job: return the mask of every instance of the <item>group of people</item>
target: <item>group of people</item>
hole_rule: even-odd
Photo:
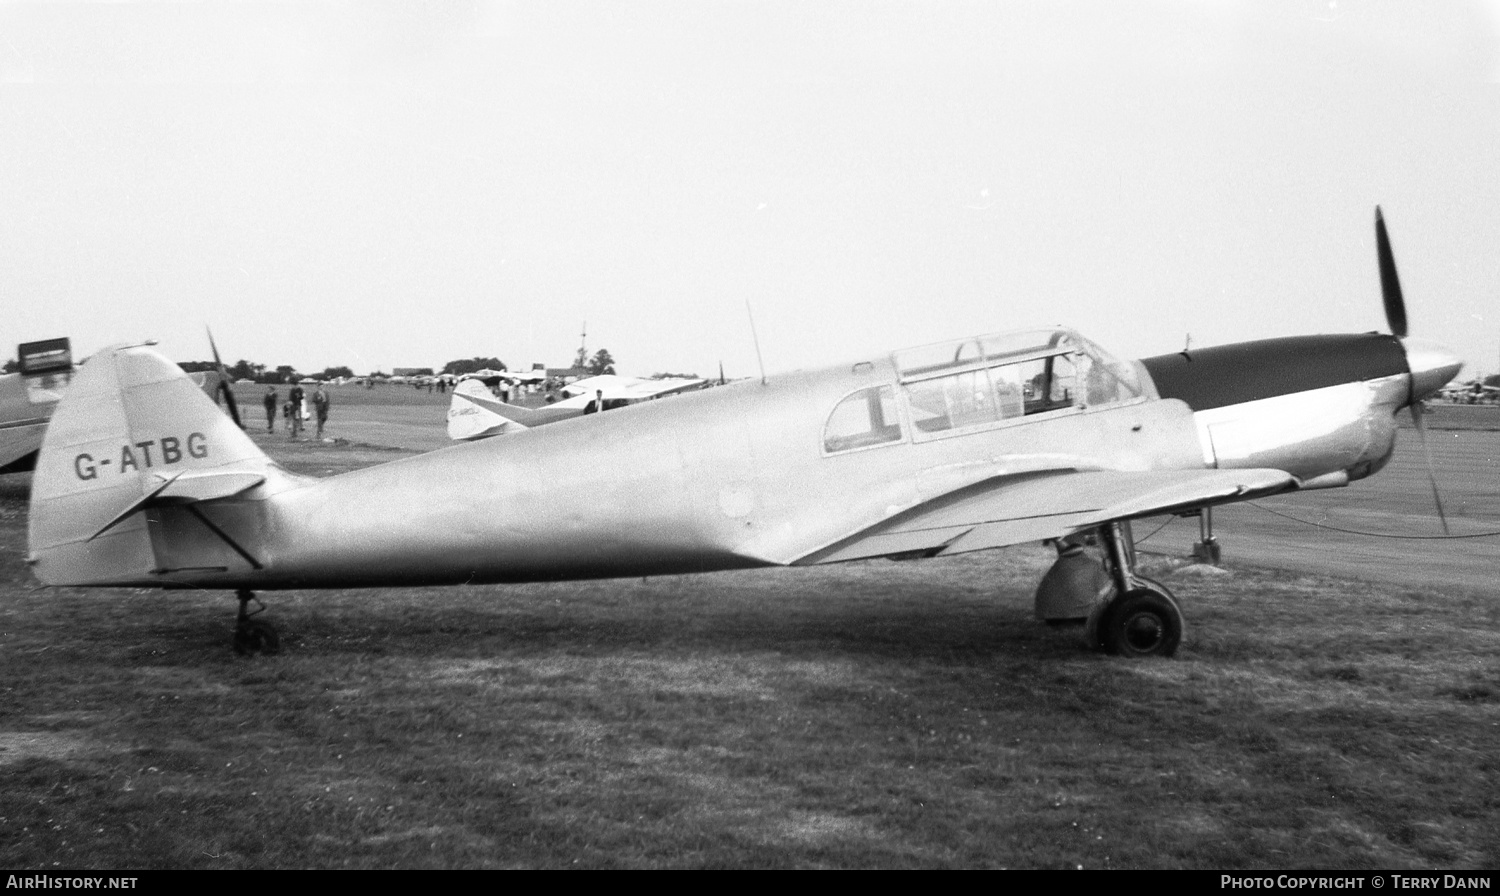
[[[304,419],[306,415],[304,404],[306,397],[301,385],[294,384],[285,403],[281,403],[281,410],[290,439],[295,441],[302,431]],[[322,384],[318,384],[311,398],[312,408],[312,415],[316,420],[316,439],[321,440],[328,417],[330,400]],[[269,386],[263,400],[267,418],[268,433],[274,432],[274,426],[279,398],[275,386]]]

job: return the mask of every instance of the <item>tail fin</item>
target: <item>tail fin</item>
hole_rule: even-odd
[[[29,516],[29,562],[40,581],[50,585],[110,584],[163,585],[188,581],[193,573],[221,574],[259,568],[253,542],[257,521],[250,518],[264,501],[242,502],[239,514],[205,513],[197,505],[240,496],[254,500],[300,480],[280,469],[173,363],[147,347],[106,348],[83,365],[53,415],[42,444],[33,480]]]
[[[448,413],[448,434],[452,440],[476,440],[492,436],[522,431],[530,427],[515,419],[517,410],[525,414],[525,409],[512,406],[493,398],[481,380],[468,378],[455,385]]]

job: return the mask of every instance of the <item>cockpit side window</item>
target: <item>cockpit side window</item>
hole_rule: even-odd
[[[846,396],[835,406],[826,423],[823,436],[823,445],[825,453],[837,453],[901,441],[902,431],[896,409],[893,389],[889,386],[878,386],[861,390]]]
[[[1007,417],[1031,415],[1074,406],[1077,390],[1075,358],[1069,355],[1053,355],[996,368],[997,379],[1003,379],[1015,384],[1010,395],[1010,406],[1013,410],[1007,413]]]
[[[1006,420],[1071,407],[1078,401],[1077,366],[1074,355],[1055,354],[1013,363],[978,368],[909,382],[905,387],[915,427],[921,432],[939,432]]]
[[[1134,366],[1116,361],[1102,349],[1068,329],[993,335],[899,351],[892,356],[909,409],[915,437],[1054,412],[1101,406],[1140,399],[1145,393]]]

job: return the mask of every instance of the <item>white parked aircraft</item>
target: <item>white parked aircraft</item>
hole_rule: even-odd
[[[677,378],[655,379],[603,375],[579,380],[564,389],[569,398],[533,409],[510,404],[496,399],[480,379],[465,379],[455,386],[447,416],[449,437],[455,440],[471,441],[520,431],[590,413],[601,409],[610,410],[666,396],[704,388],[707,384],[706,380]]]

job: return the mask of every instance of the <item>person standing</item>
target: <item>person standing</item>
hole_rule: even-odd
[[[302,429],[304,398],[304,391],[300,384],[294,384],[289,394],[289,398],[292,408],[290,438],[295,441]]]
[[[265,410],[267,419],[268,433],[274,432],[274,422],[276,417],[278,404],[279,404],[277,391],[274,386],[269,386],[263,400]]]
[[[330,400],[321,383],[317,387],[312,397],[316,422],[316,438],[321,441],[323,437],[324,428],[328,417]]]

